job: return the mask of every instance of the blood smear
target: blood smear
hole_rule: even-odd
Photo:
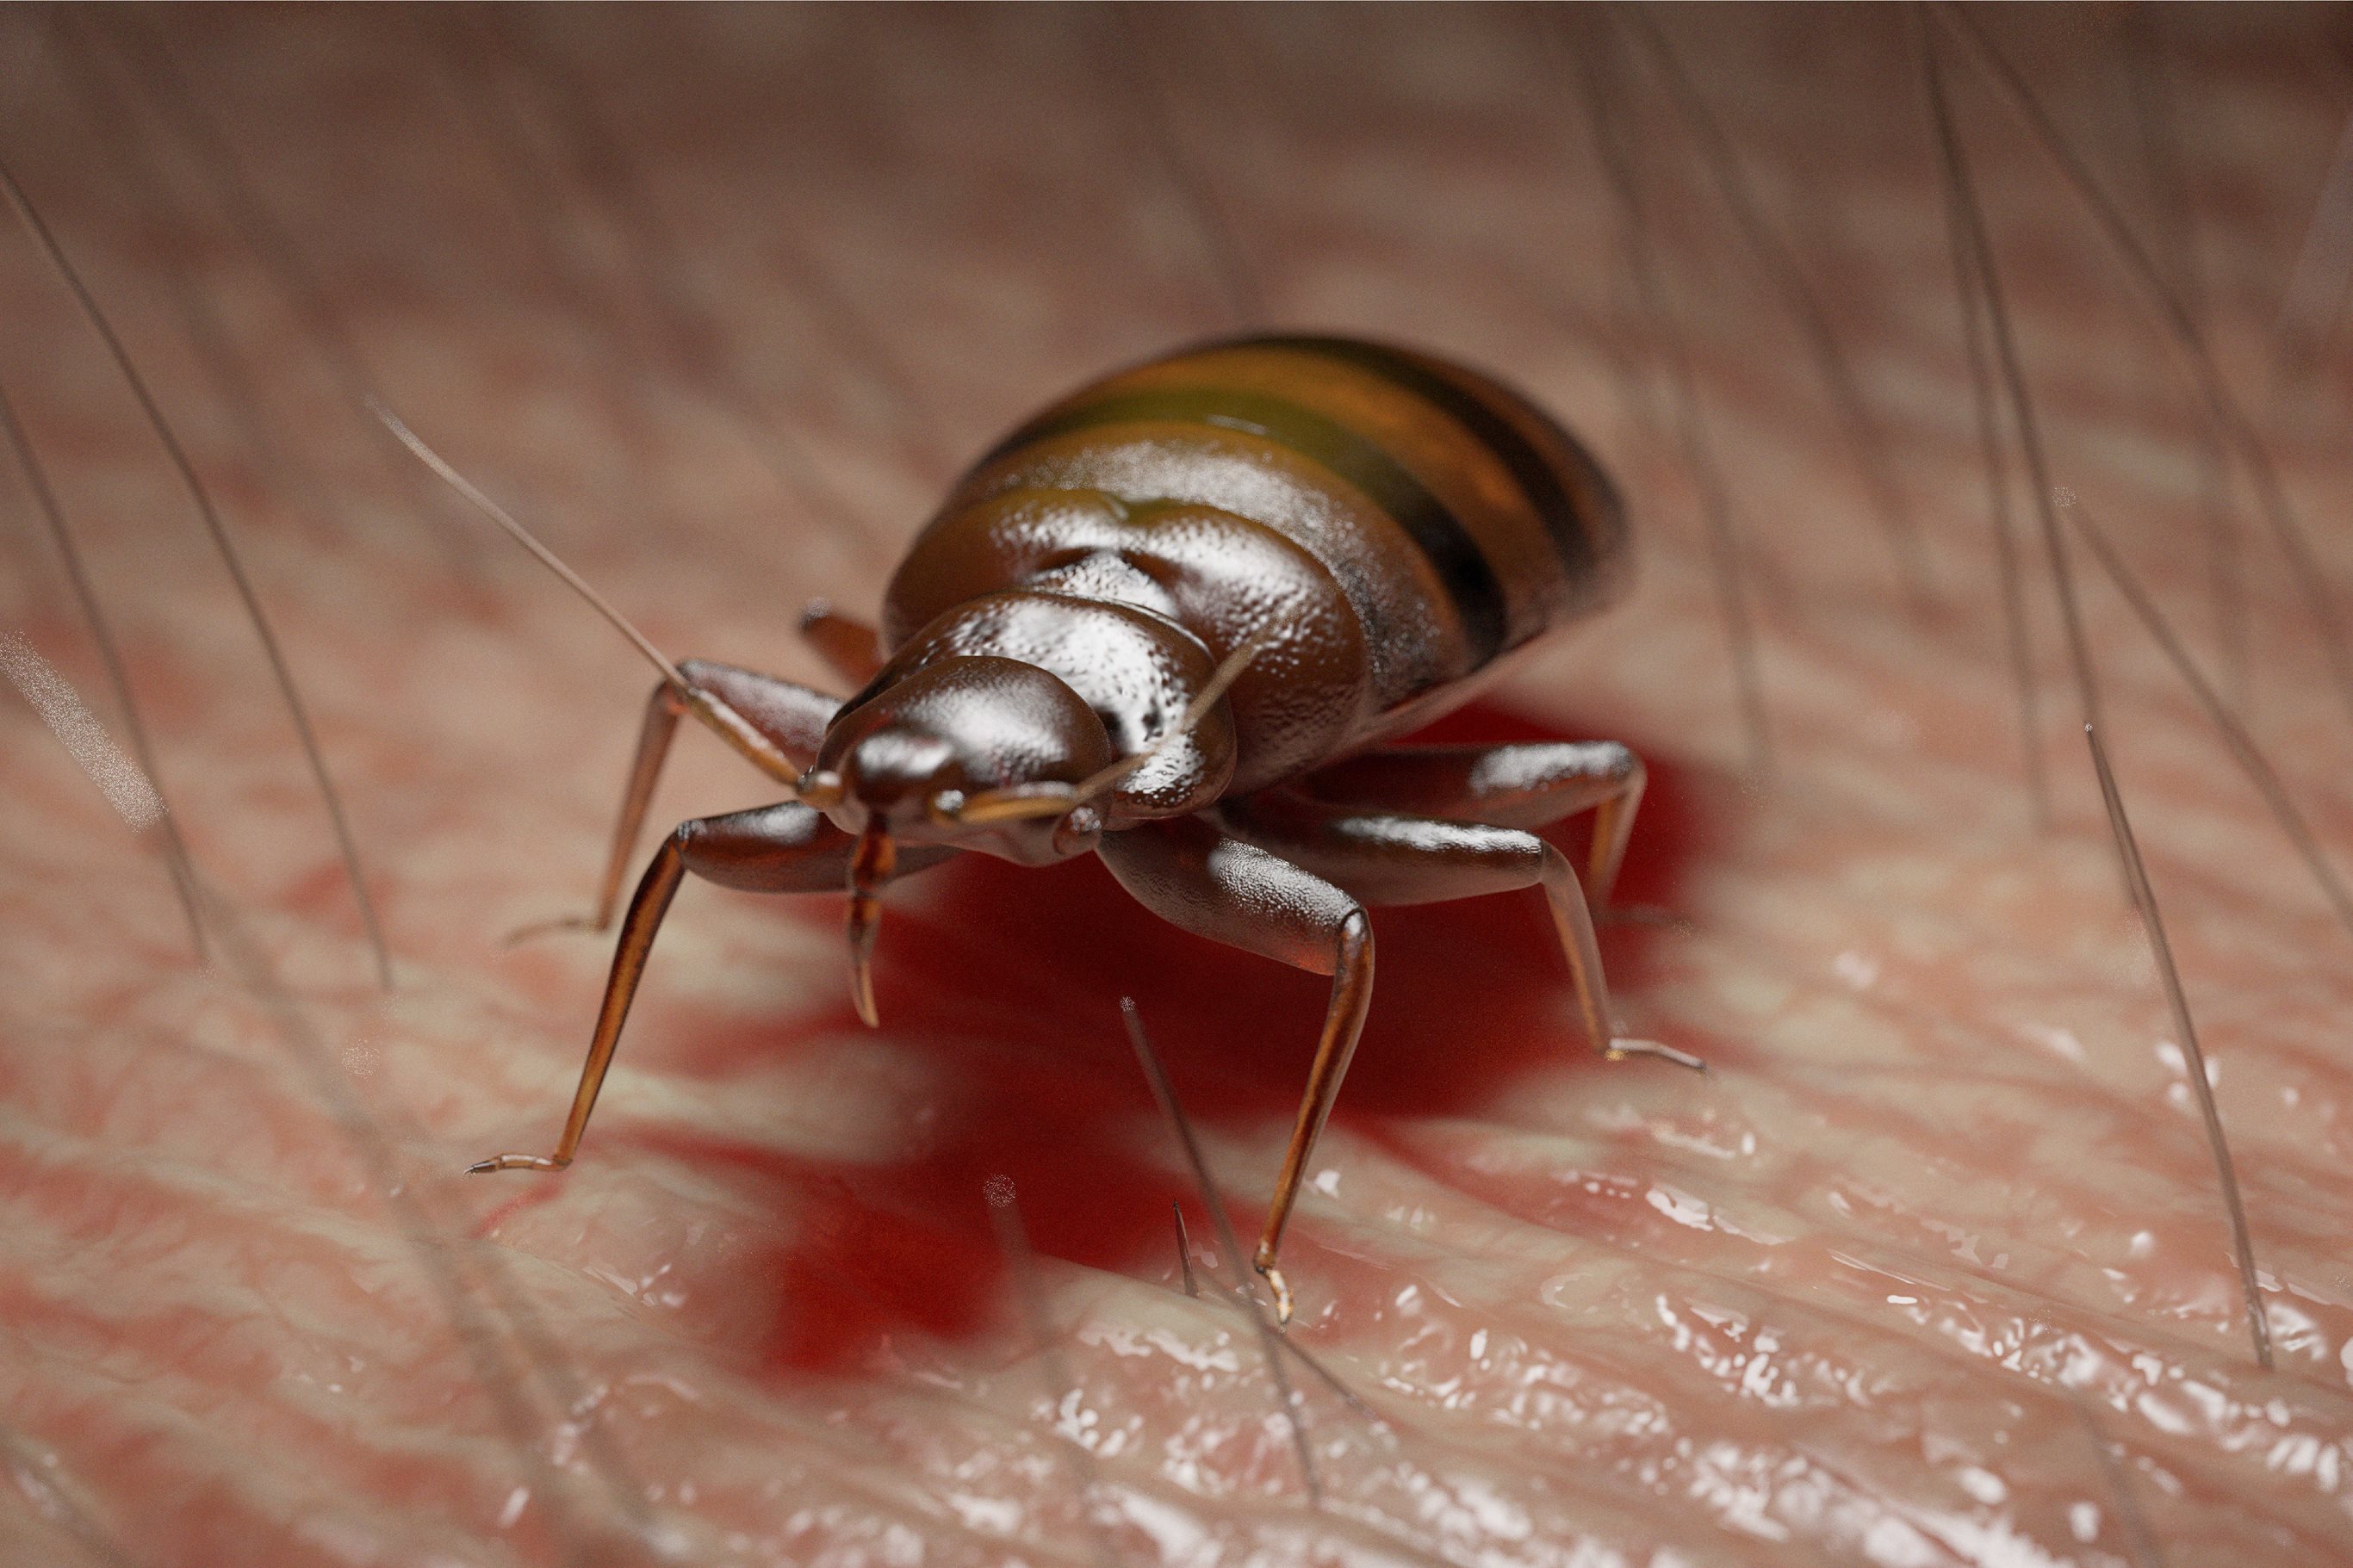
[[[0,633],[0,674],[5,674],[135,834],[154,826],[165,815],[163,801],[144,773],[121,750],[69,684],[18,632]]]

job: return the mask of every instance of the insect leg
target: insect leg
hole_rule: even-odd
[[[803,637],[838,674],[855,688],[863,688],[881,668],[884,660],[880,637],[875,627],[838,614],[827,601],[819,599],[807,605],[801,616],[800,629]]]
[[[1220,813],[1233,832],[1373,905],[1403,905],[1440,901],[1541,886],[1564,951],[1583,1022],[1598,1050],[1613,1060],[1634,1055],[1657,1056],[1696,1069],[1704,1066],[1698,1058],[1667,1047],[1619,1035],[1586,898],[1571,864],[1557,848],[1526,830],[1426,817],[1353,812],[1271,791],[1225,805]]]
[[[573,1104],[555,1150],[550,1155],[501,1154],[470,1166],[475,1173],[512,1169],[559,1170],[569,1164],[578,1146],[609,1066],[658,930],[686,872],[736,889],[775,893],[836,891],[843,887],[856,840],[800,803],[783,804],[682,823],[665,839],[641,879],[626,913],[600,1011]],[[954,849],[915,846],[900,856],[901,872],[923,868],[947,858]]]
[[[717,695],[780,751],[805,768],[814,760],[828,723],[839,705],[835,699],[795,683],[723,665],[689,658],[678,666],[691,688]],[[534,923],[513,932],[509,941],[521,941],[552,930],[604,930],[612,924],[627,865],[638,837],[685,701],[676,689],[663,681],[651,693],[594,910],[590,915]]]
[[[1545,826],[1590,808],[1596,811],[1590,853],[1584,882],[1584,897],[1596,910],[1608,908],[1645,787],[1646,773],[1641,759],[1620,743],[1596,742],[1399,747],[1375,750],[1315,771],[1294,786],[1314,800],[1419,816],[1528,829]]]
[[[813,763],[829,723],[841,706],[839,699],[791,681],[739,668],[699,659],[683,659],[678,667],[691,689],[719,697],[761,735],[803,769]]]
[[[1278,1319],[1289,1321],[1292,1297],[1277,1261],[1278,1248],[1313,1150],[1331,1110],[1361,1032],[1375,974],[1373,934],[1361,905],[1340,889],[1270,852],[1224,834],[1198,816],[1149,823],[1104,837],[1098,852],[1117,879],[1149,910],[1187,931],[1314,973],[1334,975],[1334,985],[1313,1066],[1254,1262],[1273,1290]]]

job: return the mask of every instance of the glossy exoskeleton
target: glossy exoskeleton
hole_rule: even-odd
[[[803,629],[857,692],[846,700],[762,674],[691,659],[653,693],[595,921],[607,924],[677,718],[692,712],[795,789],[792,802],[681,824],[663,842],[631,900],[579,1090],[554,1153],[485,1160],[475,1170],[564,1167],[575,1152],[658,927],[684,874],[766,893],[849,890],[853,985],[860,1016],[875,1021],[870,967],[881,889],[965,849],[1036,866],[1093,852],[1145,906],[1187,931],[1334,978],[1326,1020],[1255,1260],[1290,1315],[1276,1253],[1309,1156],[1345,1073],[1371,995],[1375,945],[1364,905],[1423,903],[1535,886],[1543,890],[1567,957],[1586,1031],[1605,1053],[1681,1054],[1616,1036],[1589,910],[1606,905],[1644,785],[1641,763],[1614,742],[1396,747],[1388,742],[1464,701],[1539,635],[1603,604],[1625,574],[1626,529],[1612,486],[1579,445],[1525,398],[1472,370],[1399,348],[1341,338],[1264,337],[1200,346],[1090,384],[1028,422],[975,464],[916,541],[887,588],[880,633],[816,606]],[[1589,808],[1597,813],[1585,877],[1533,829]]]

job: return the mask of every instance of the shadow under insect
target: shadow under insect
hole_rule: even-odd
[[[598,1144],[656,1150],[742,1187],[745,1198],[791,1215],[773,1251],[740,1265],[776,1304],[754,1357],[776,1369],[846,1370],[897,1333],[957,1334],[991,1319],[1003,1266],[982,1189],[992,1175],[1011,1178],[1039,1254],[1124,1273],[1172,1268],[1169,1202],[1196,1196],[1164,1152],[1152,1100],[1118,1025],[1118,998],[1134,996],[1189,1114],[1210,1130],[1287,1130],[1312,1058],[1330,981],[1187,935],[1135,903],[1092,857],[1037,869],[969,855],[926,875],[893,905],[875,969],[881,1010],[896,1049],[914,1053],[936,1080],[939,1115],[881,1163],[806,1157],[617,1120],[599,1128]],[[1398,1119],[1493,1113],[1522,1075],[1573,1065],[1604,1068],[1577,1025],[1564,961],[1537,894],[1534,892],[1374,911],[1378,956],[1376,997],[1335,1117],[1362,1133]],[[1620,902],[1675,910],[1686,866],[1704,847],[1699,783],[1651,760],[1649,789],[1620,880]],[[731,1076],[748,1059],[800,1050],[860,1028],[847,994],[820,1011],[722,1026],[670,1070]],[[1630,923],[1601,933],[1611,980],[1622,996],[1639,997],[1667,931]],[[1473,705],[1417,738],[1430,742],[1556,739],[1554,731],[1492,706]],[[1275,1180],[1271,1155],[1262,1173],[1227,1166],[1229,1204],[1247,1229]],[[840,918],[831,900],[796,900],[793,915],[830,926]],[[1582,822],[1568,825],[1565,847],[1582,848]],[[1313,1265],[1301,1272],[1311,1304],[1319,1291]]]

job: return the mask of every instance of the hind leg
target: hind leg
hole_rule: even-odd
[[[1608,908],[1646,784],[1644,765],[1630,750],[1614,742],[1387,747],[1344,760],[1308,775],[1293,787],[1317,801],[1387,813],[1519,828],[1544,827],[1590,808],[1596,813],[1583,892],[1598,912]]]
[[[678,666],[693,692],[716,699],[792,767],[805,771],[814,761],[828,726],[841,704],[837,699],[790,681],[708,661],[687,659]],[[657,684],[650,695],[595,906],[590,914],[537,922],[513,932],[508,940],[515,942],[554,930],[605,930],[615,917],[627,865],[638,839],[680,718],[688,710],[688,698],[665,681]]]

